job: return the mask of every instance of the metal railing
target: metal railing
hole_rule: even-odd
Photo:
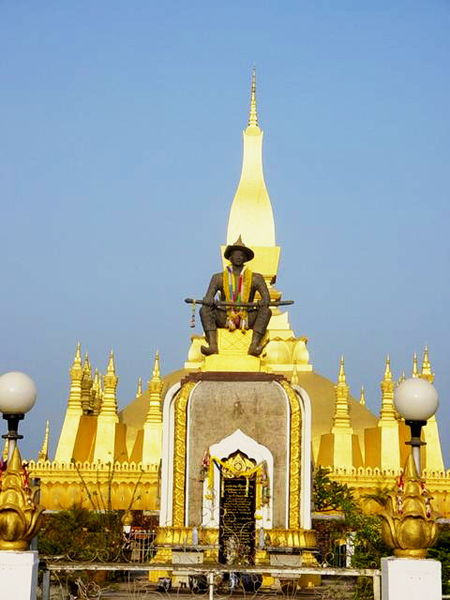
[[[372,579],[372,592],[374,600],[381,600],[380,569],[366,569],[319,567],[229,567],[222,565],[174,565],[158,564],[126,563],[90,563],[50,561],[41,561],[42,577],[42,600],[50,600],[50,578],[51,574],[74,573],[86,571],[95,572],[101,571],[120,572],[141,572],[162,571],[168,572],[173,575],[178,574],[189,577],[190,581],[204,581],[206,585],[201,591],[208,594],[209,599],[213,600],[222,581],[231,581],[239,568],[239,578],[244,575],[258,576],[260,580],[265,576],[270,576],[290,585],[289,590],[289,595],[295,595],[296,585],[302,576],[308,575],[317,576],[324,579],[328,577],[339,578],[359,578],[363,577]],[[97,596],[81,595],[74,597],[83,598],[102,598],[101,587],[96,586]],[[325,595],[326,591],[321,590],[314,598],[336,598],[336,595]],[[252,596],[257,594],[259,588],[255,586]],[[87,583],[80,579],[80,583],[87,588]],[[160,586],[159,591],[170,591],[170,587],[166,590]],[[237,591],[228,586],[230,592]],[[258,593],[262,596],[263,592]]]

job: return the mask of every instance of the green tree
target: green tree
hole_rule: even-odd
[[[381,534],[381,522],[378,516],[364,513],[359,503],[355,498],[351,489],[345,484],[333,481],[330,477],[328,468],[318,467],[315,471],[313,481],[313,505],[317,512],[338,511],[344,519],[327,522],[328,534],[332,546],[340,538],[351,539],[354,546],[354,553],[352,557],[352,565],[361,568],[374,568],[379,567],[381,557],[391,553],[389,548],[384,544]],[[334,548],[330,548],[331,553]]]
[[[442,590],[443,594],[450,594],[450,525],[446,524],[441,526],[439,536],[435,546],[428,551],[428,558],[432,558],[441,562],[442,568]]]

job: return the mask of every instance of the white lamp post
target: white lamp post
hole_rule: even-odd
[[[19,421],[23,419],[25,414],[34,406],[36,400],[37,390],[34,382],[27,374],[17,371],[13,371],[0,376],[0,410],[3,414],[3,418],[8,421],[8,433],[3,435],[3,438],[8,440],[8,460],[10,460],[14,451],[18,439],[23,439],[22,435],[18,434],[18,427]]]
[[[401,492],[399,484],[389,495],[389,501],[381,515],[383,519],[383,537],[388,545],[394,549],[395,556],[381,558],[382,592],[383,600],[397,600],[401,598],[436,600],[440,600],[442,596],[441,587],[441,565],[439,561],[424,558],[428,547],[433,544],[437,536],[436,523],[424,496],[421,482],[420,447],[425,444],[420,439],[422,428],[438,408],[438,395],[436,389],[427,380],[419,378],[405,379],[396,389],[394,396],[394,405],[411,430],[411,439],[408,443],[412,448],[412,456],[417,474],[411,470],[409,456],[404,475],[406,480]],[[406,498],[399,508],[398,501],[405,492]]]
[[[29,550],[30,541],[37,533],[40,527],[43,508],[37,502],[37,490],[24,482],[20,476],[25,474],[24,480],[27,480],[26,466],[22,463],[19,450],[16,450],[17,440],[23,438],[18,433],[19,422],[34,405],[36,398],[36,387],[32,379],[24,373],[15,371],[0,376],[0,410],[8,424],[8,433],[2,436],[8,443],[8,463],[0,483],[0,573],[0,598],[7,598],[11,600],[36,600],[38,565],[38,552]]]
[[[421,441],[421,428],[426,425],[428,419],[435,414],[438,407],[438,395],[436,390],[433,385],[424,379],[418,378],[410,378],[405,380],[396,388],[394,396],[394,404],[400,416],[404,418],[406,423],[411,428],[411,440],[406,443],[412,446],[412,453],[419,476],[421,472],[420,457],[420,447],[426,443]]]

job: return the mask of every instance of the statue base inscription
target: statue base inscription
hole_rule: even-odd
[[[219,555],[219,561],[224,564],[237,565],[246,565],[254,563],[255,545],[255,499],[256,485],[255,478],[224,478],[221,499],[219,544],[220,548]]]

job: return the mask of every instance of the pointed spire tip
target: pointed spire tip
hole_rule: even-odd
[[[250,110],[248,125],[249,127],[253,126],[258,127],[257,103],[256,102],[256,69],[257,68],[253,67],[252,74],[251,87]]]

